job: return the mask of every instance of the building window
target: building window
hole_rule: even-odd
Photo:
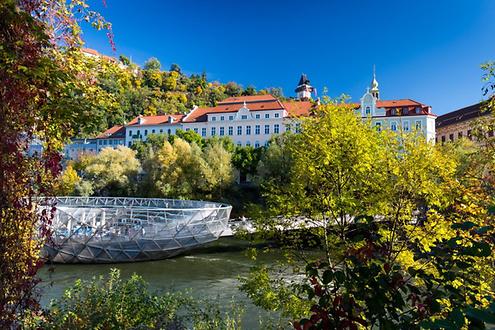
[[[224,121],[225,119],[225,117],[224,116],[220,116],[220,121]]]
[[[137,130],[137,137],[140,138],[141,137],[140,132],[140,130]]]
[[[132,137],[132,132],[133,131],[129,130],[129,136]]]
[[[155,132],[155,129],[152,129],[152,134],[156,133]]]
[[[144,136],[147,136],[148,135],[148,131],[146,128],[144,131]]]
[[[128,147],[131,147],[132,143],[130,140],[128,143]]]
[[[241,118],[243,120],[245,120],[249,117],[246,115],[242,115]]]
[[[233,128],[234,127],[230,126],[228,128],[228,135],[231,136],[233,135]]]
[[[259,135],[260,133],[260,125],[255,125],[255,135]]]
[[[415,126],[416,130],[421,130],[422,126],[422,125],[421,121],[415,121]]]
[[[296,123],[295,127],[295,131],[296,133],[300,133],[301,129],[301,127],[300,123]]]
[[[252,145],[251,144],[250,141],[247,141],[246,143],[246,147],[247,145],[248,147]]]
[[[403,124],[403,129],[406,133],[407,132],[410,130],[409,121],[404,121]]]
[[[212,116],[212,121],[216,121],[216,117],[214,116]]]
[[[211,136],[215,136],[216,134],[216,127],[211,127]]]
[[[256,147],[254,148],[259,148],[260,146],[260,145],[259,141],[256,141],[254,146]]]
[[[391,114],[392,116],[396,115],[396,109],[394,108],[391,109]]]
[[[449,134],[449,139],[450,141],[454,141],[454,134],[452,133],[453,134]]]
[[[190,130],[190,128],[186,128],[185,130],[186,132]]]
[[[420,107],[416,107],[415,109],[415,113],[418,114],[422,113],[421,112],[421,108]]]
[[[163,133],[163,129],[161,129],[159,131],[161,135]]]
[[[168,129],[167,131],[169,136],[170,134],[171,136],[171,129]]]
[[[264,118],[266,119],[270,119],[268,118],[270,117],[268,113],[266,114],[265,114]]]
[[[279,113],[275,113],[274,116],[275,118],[279,118]]]
[[[471,140],[472,138],[472,131],[470,130],[468,130],[467,133],[468,138]]]
[[[237,126],[237,135],[242,135],[242,126]]]
[[[246,127],[246,135],[251,135],[251,126],[249,125],[247,126]]]
[[[462,139],[463,135],[463,132],[458,132],[458,139]]]
[[[260,114],[256,114],[255,117],[256,119],[260,119]]]
[[[403,115],[408,115],[408,108],[403,108]]]
[[[367,106],[365,111],[366,115],[370,115],[371,113],[371,108],[368,106]]]
[[[265,147],[268,147],[269,143],[269,141],[266,141],[264,144]]]
[[[442,143],[445,143],[446,139],[445,135],[444,137],[443,135],[441,138]]]
[[[274,132],[275,134],[279,134],[280,130],[280,128],[279,124],[275,124],[274,127]]]
[[[233,120],[234,118],[234,116],[229,116],[229,120]]]
[[[224,136],[224,127],[220,127],[219,131],[219,135],[222,136]]]
[[[195,133],[198,133],[198,128],[195,128],[193,129]]]
[[[98,141],[100,146],[101,144],[102,146],[102,142],[104,141],[100,140]]]
[[[242,144],[239,140],[237,143],[238,148],[239,147],[243,146],[242,145]]]
[[[390,126],[392,131],[397,131],[397,126],[396,122],[391,122],[391,125]]]
[[[382,124],[381,122],[377,122],[376,121],[375,126],[378,132],[379,130],[379,133],[382,129]]]
[[[286,132],[290,132],[291,130],[291,124],[287,124],[284,126],[286,126],[285,130],[286,128]]]
[[[265,125],[264,128],[264,134],[270,134],[270,125]]]
[[[202,128],[201,133],[202,136],[205,137],[206,137],[206,132],[207,132],[206,128]]]

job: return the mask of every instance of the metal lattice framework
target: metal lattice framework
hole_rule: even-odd
[[[154,260],[171,257],[197,246],[216,240],[228,226],[228,221],[232,207],[224,204],[202,201],[138,198],[96,197],[58,197],[40,200],[38,207],[39,211],[56,206],[55,216],[52,226],[53,233],[51,242],[45,245],[44,254],[48,259],[58,263],[109,263]]]

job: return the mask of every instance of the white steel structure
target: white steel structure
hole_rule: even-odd
[[[50,260],[57,263],[106,263],[129,262],[161,259],[170,257],[203,244],[216,240],[227,228],[232,206],[213,202],[163,199],[102,197],[57,197],[53,199],[41,200],[38,207],[40,211],[55,204],[56,209],[52,229],[53,233],[51,242],[45,245],[44,254]]]

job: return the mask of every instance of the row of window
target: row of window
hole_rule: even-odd
[[[448,137],[448,140],[452,142],[452,141],[462,139],[464,136],[464,132],[460,131],[461,132],[457,132],[457,138],[455,137],[455,133],[450,133]],[[472,130],[467,130],[466,135],[467,138],[471,140],[472,140],[473,136],[472,135]],[[441,137],[441,142],[444,143],[447,141],[447,137],[448,136],[444,135],[442,136]],[[488,137],[492,137],[494,136],[494,132],[492,131],[490,131],[487,133]],[[438,138],[436,138],[436,142],[438,142]]]
[[[211,116],[211,121],[217,121],[217,117],[219,120],[220,121],[225,121],[226,116],[222,115],[220,116]],[[230,121],[234,120],[235,115],[229,115],[228,118],[229,122]],[[241,115],[241,120],[246,120],[248,119],[248,115]],[[271,114],[267,113],[263,115],[265,119],[269,119]],[[276,118],[280,118],[280,114],[279,113],[275,113],[273,117]],[[259,119],[261,118],[261,114],[255,114],[255,119]]]
[[[408,108],[402,108],[402,110],[399,108],[393,108],[390,110],[390,114],[392,115],[396,115],[400,113],[400,114],[404,115],[408,115],[411,113],[417,114],[421,114],[421,109],[420,107],[416,107],[413,111],[410,112]],[[371,113],[371,107],[367,106],[365,109],[365,113],[366,115],[370,115]]]
[[[121,140],[112,140],[114,139],[106,140],[100,140],[102,139],[98,140],[98,144],[101,145],[116,145],[123,144],[123,141]]]
[[[251,142],[250,141],[246,141],[245,144],[245,146],[250,146],[254,146],[254,148],[259,148],[261,146],[259,141],[257,141],[253,144],[255,145],[251,144]],[[240,147],[242,146],[242,142],[239,141],[235,144]],[[264,144],[264,146],[268,146],[269,142],[267,140]]]
[[[237,126],[235,131],[238,136],[245,134],[246,135],[260,135],[262,131],[262,127],[265,135],[271,134],[271,125],[254,125],[254,131],[251,125],[244,126]],[[234,126],[230,126],[226,127],[211,127],[209,136],[216,136],[217,134],[220,136],[234,136]],[[280,124],[273,124],[273,134],[280,134]],[[201,129],[201,136],[206,137],[208,132],[206,126]],[[194,132],[199,133],[199,128],[193,128]]]
[[[402,124],[402,130],[406,132],[410,131],[410,125],[409,121],[403,121]],[[394,121],[391,121],[390,124],[390,129],[393,131],[397,131],[398,129],[398,123]],[[420,120],[416,120],[418,121],[415,121],[415,126],[416,130],[421,130],[422,126],[422,122]],[[375,125],[380,132],[382,128],[382,122],[376,122]]]
[[[135,132],[135,134],[137,137],[141,137],[141,132],[139,129],[136,131],[129,130],[129,137],[133,137],[133,132]],[[166,133],[169,135],[173,134],[172,133],[172,130],[169,128]],[[146,136],[148,135],[148,131],[146,128],[143,135]],[[155,129],[152,129],[151,132],[151,134],[155,134],[157,133]],[[164,132],[164,130],[163,129],[159,129],[159,134],[163,134]]]

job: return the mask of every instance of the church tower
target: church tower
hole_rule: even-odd
[[[373,66],[373,78],[370,87],[370,92],[378,101],[379,97],[379,90],[378,86],[379,86],[378,82],[376,78],[376,73],[375,66]]]
[[[296,94],[296,98],[299,100],[310,100],[311,98],[311,94],[314,90],[314,87],[311,86],[309,80],[305,74],[303,73],[300,78],[298,85],[295,90]]]

